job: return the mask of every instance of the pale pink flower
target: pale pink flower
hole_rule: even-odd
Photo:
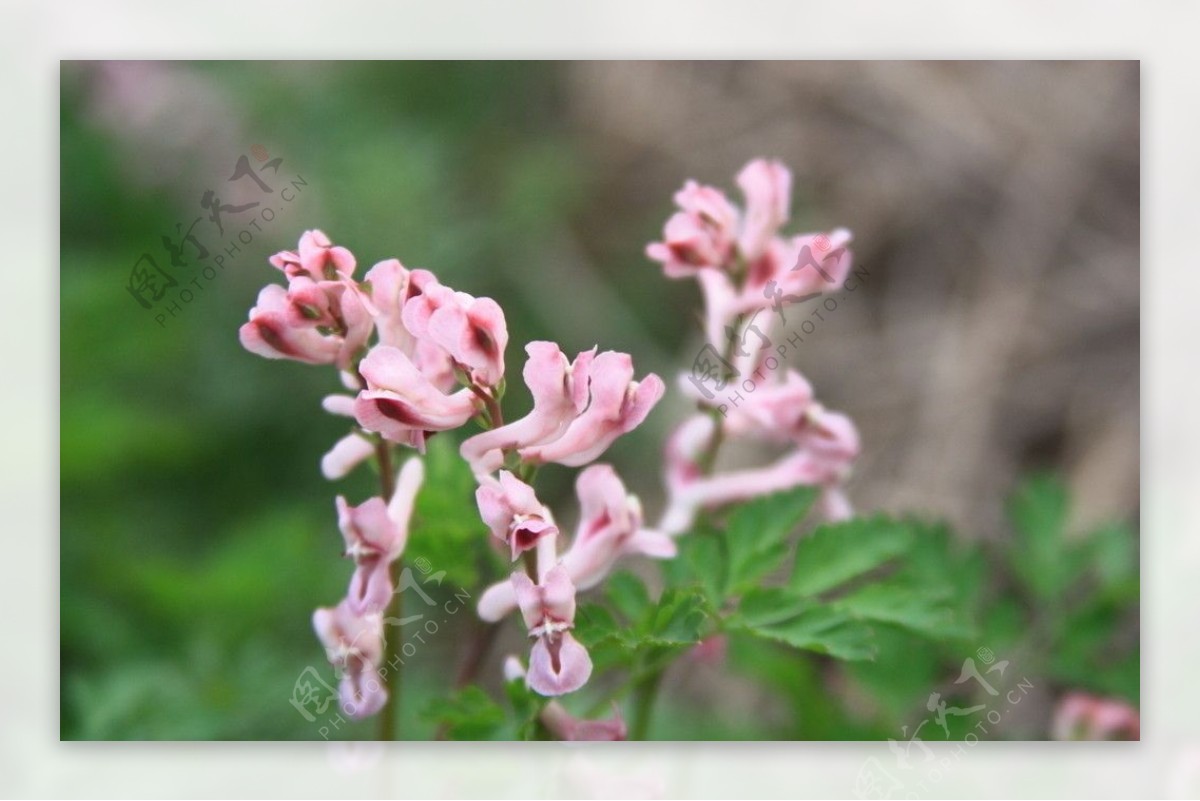
[[[508,338],[505,318],[499,305],[489,298],[476,298],[466,293],[454,291],[438,283],[429,271],[414,270],[409,274],[410,288],[402,312],[403,324],[414,337],[431,341],[446,351],[456,364],[469,371],[472,381],[480,387],[493,387],[499,384],[504,374],[504,353]]]
[[[410,290],[409,271],[396,259],[389,259],[377,263],[365,274],[363,287],[369,311],[374,318],[380,344],[396,346],[407,353],[412,352],[414,338],[403,324],[402,311]]]
[[[317,609],[313,615],[313,628],[324,646],[329,661],[340,673],[339,696],[341,709],[349,717],[359,719],[374,715],[386,704],[388,695],[378,669],[383,653],[382,619],[379,614],[360,614],[353,609],[348,600],[343,600],[337,607]]]
[[[339,440],[321,459],[321,472],[327,480],[337,480],[347,475],[358,465],[370,458],[374,451],[374,444],[368,439],[357,433],[350,433]]]
[[[373,348],[362,361],[359,369],[369,388],[360,392],[355,403],[355,415],[360,425],[368,431],[376,432],[393,442],[412,443],[416,431],[422,448],[425,432],[449,430],[463,425],[477,413],[475,398],[469,389],[464,388],[452,394],[444,394],[400,349],[390,346],[380,345]]]
[[[1127,703],[1118,699],[1102,698],[1079,692],[1071,692],[1061,700],[1055,710],[1051,733],[1056,740],[1140,740],[1140,718],[1136,709]]]
[[[527,682],[531,689],[544,696],[557,696],[575,691],[586,683],[592,671],[592,664],[588,651],[571,636],[575,612],[575,589],[565,569],[561,566],[555,566],[546,572],[537,585],[525,573],[514,573],[511,579],[520,609],[530,636],[535,641],[531,652]]]
[[[628,555],[639,554],[662,559],[675,557],[677,548],[673,540],[664,534],[642,527],[642,507],[636,496],[630,495],[612,467],[608,465],[595,464],[582,471],[576,480],[576,490],[580,503],[580,521],[571,547],[563,554],[561,562],[578,591],[589,589],[605,578],[619,558]]]
[[[573,362],[569,361],[556,343],[535,340],[526,346],[528,357],[523,372],[523,378],[533,398],[533,408],[528,415],[501,427],[475,435],[463,443],[460,453],[471,465],[477,476],[491,473],[503,464],[505,452],[553,441],[562,435],[573,420],[587,407],[590,366],[595,355],[595,348],[579,353]]]
[[[626,725],[615,702],[613,704],[613,717],[601,720],[590,720],[573,717],[558,701],[550,701],[543,709],[540,715],[541,721],[555,738],[562,741],[622,741],[627,739],[628,734]]]
[[[778,442],[788,441],[803,427],[813,399],[813,391],[809,382],[797,371],[789,368],[779,381],[760,385],[735,406],[725,403],[723,426],[725,433],[730,436],[752,435]],[[684,385],[691,395],[695,388],[689,381]]]
[[[269,258],[271,264],[282,271],[290,279],[305,276],[315,281],[328,280],[338,280],[351,277],[356,267],[356,260],[352,253],[344,247],[334,246],[326,235],[320,230],[310,230],[302,234],[297,252],[282,251]]]
[[[569,424],[561,436],[544,444],[521,448],[519,454],[523,461],[535,464],[554,462],[568,466],[581,466],[598,458],[619,436],[636,428],[662,396],[665,388],[661,379],[651,372],[641,382],[633,381],[634,371],[632,360],[628,354],[606,351],[595,357],[589,368],[589,403],[585,410]]]
[[[537,500],[533,488],[506,470],[501,470],[498,480],[490,477],[481,477],[481,484],[476,491],[476,498],[482,520],[487,524],[495,537],[509,546],[512,560],[516,560],[521,553],[537,547],[538,541],[544,537],[555,538],[559,532],[548,509]]]
[[[394,591],[390,574],[390,565],[404,552],[415,498],[423,479],[423,465],[419,459],[409,459],[402,468],[391,501],[385,502],[381,497],[373,497],[356,507],[351,507],[341,495],[336,498],[339,526],[346,545],[345,555],[355,562],[356,567],[350,583],[347,598],[354,610],[360,612],[380,612],[385,609]]]
[[[324,335],[312,326],[294,326],[290,320],[290,305],[285,287],[271,283],[260,291],[256,305],[250,310],[249,321],[240,327],[239,336],[242,345],[251,352],[269,359],[288,359],[313,364],[331,364],[338,360],[343,342],[340,338]]]
[[[742,255],[749,263],[762,255],[771,239],[788,219],[789,214],[792,176],[790,172],[781,162],[757,159],[748,163],[738,174],[737,181],[746,199],[746,212],[739,238],[739,247]]]
[[[723,268],[729,260],[737,227],[738,214],[736,209],[719,190],[689,180],[675,196],[675,200],[681,211],[673,215],[664,226],[664,241],[650,244],[646,250],[648,257],[663,264],[664,272],[668,277],[676,278],[692,276],[706,268]]]

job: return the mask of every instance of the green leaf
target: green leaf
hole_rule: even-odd
[[[729,517],[725,534],[728,553],[728,574],[726,585],[730,594],[738,594],[756,585],[761,578],[776,568],[786,556],[789,536],[807,513],[817,494],[814,488],[802,487],[791,491],[776,493],[739,506]]]
[[[576,611],[572,635],[586,647],[591,648],[610,640],[625,644],[626,628],[620,625],[609,610],[597,603],[588,603],[579,606]]]
[[[516,737],[521,740],[531,740],[538,739],[539,730],[538,717],[545,703],[544,699],[529,688],[524,680],[519,678],[505,683],[505,693],[514,711],[516,720]]]
[[[910,524],[879,516],[823,525],[798,543],[793,570],[789,583],[790,589],[795,593],[811,596],[825,592],[874,569],[905,552],[911,545],[913,536]]]
[[[726,554],[725,534],[702,528],[678,539],[679,552],[676,558],[662,562],[661,567],[669,585],[677,587],[694,586],[701,588],[712,606],[717,607],[723,602],[728,573],[728,560]]]
[[[627,572],[620,572],[609,577],[606,581],[607,594],[617,612],[629,620],[639,620],[645,615],[651,604],[644,581],[631,573]]]
[[[485,740],[495,733],[504,722],[505,716],[503,710],[479,686],[471,685],[447,697],[434,698],[423,708],[422,717],[426,720],[445,726],[450,738],[458,740]]]
[[[439,437],[430,440],[425,461],[425,479],[416,499],[414,516],[405,556],[410,564],[423,565],[435,572],[446,571],[445,583],[451,587],[472,588],[479,586],[482,560],[490,558],[490,549],[484,547],[489,535],[486,528],[479,520],[474,501],[474,480],[466,462],[459,457],[454,442]]]
[[[832,606],[858,618],[897,625],[935,640],[963,640],[972,636],[974,630],[962,621],[954,608],[946,603],[953,597],[949,587],[916,586],[903,581],[888,580],[884,582],[869,584],[833,602]]]
[[[850,661],[874,659],[876,653],[871,627],[844,611],[797,595],[785,589],[774,588],[766,590],[755,590],[745,596],[737,614],[728,622],[731,627],[798,648]]]
[[[1066,489],[1058,478],[1047,475],[1039,475],[1031,478],[1020,486],[1010,502],[1009,511],[1015,529],[1014,544],[1010,557],[1012,569],[1037,599],[1044,601],[1054,599],[1065,590],[1073,577],[1077,562],[1069,552],[1065,529],[1068,512],[1068,503]]]
[[[652,610],[640,632],[640,640],[656,645],[691,645],[700,641],[703,629],[708,619],[707,602],[700,591],[693,589],[680,589],[672,588],[663,592],[656,607]]]

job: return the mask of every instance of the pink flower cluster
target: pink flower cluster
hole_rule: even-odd
[[[327,412],[354,419],[355,427],[322,458],[321,468],[328,479],[339,479],[374,454],[399,444],[423,453],[428,437],[478,419],[487,430],[466,440],[460,450],[479,482],[476,497],[482,520],[515,561],[528,552],[527,569],[485,591],[478,608],[482,617],[494,622],[519,609],[533,644],[527,682],[538,693],[557,696],[580,688],[589,678],[592,661],[572,635],[576,591],[597,585],[621,556],[637,553],[663,558],[675,554],[673,540],[643,527],[641,506],[609,465],[591,464],[621,435],[638,427],[665,392],[662,380],[652,373],[637,381],[629,354],[590,349],[570,359],[552,342],[529,342],[523,376],[532,398],[532,410],[523,418],[504,425],[501,410],[508,334],[503,311],[493,300],[451,290],[427,270],[410,270],[394,259],[379,262],[357,282],[355,257],[317,230],[304,233],[297,251],[279,253],[269,261],[285,275],[288,284],[264,287],[239,336],[246,349],[265,357],[336,366],[349,393],[330,395],[322,403]],[[355,508],[337,498],[338,522],[355,569],[346,597],[336,608],[317,610],[313,623],[332,663],[343,672],[341,694],[344,709],[357,718],[375,713],[387,702],[379,667],[383,652],[382,615],[395,591],[392,564],[403,555],[415,495],[421,483],[421,461],[406,461],[391,497],[373,497]],[[560,533],[552,515],[523,478],[545,462],[585,468],[577,480],[582,519],[569,548],[559,554]]]
[[[748,163],[736,178],[746,200],[744,212],[733,205],[719,189],[688,181],[674,197],[679,209],[665,224],[663,240],[647,246],[647,256],[662,263],[665,275],[672,278],[695,277],[705,297],[705,346],[690,375],[681,376],[680,387],[700,404],[702,411],[683,422],[668,439],[665,456],[668,505],[658,529],[672,536],[690,529],[699,511],[798,486],[822,487],[821,506],[827,518],[844,519],[853,513],[842,487],[860,450],[859,434],[850,419],[819,404],[808,381],[795,369],[781,368],[772,348],[746,348],[747,333],[752,330],[760,343],[768,340],[781,302],[799,302],[841,287],[851,267],[850,233],[843,229],[784,238],[779,232],[790,216],[791,172],[779,162],[760,159]],[[786,452],[769,466],[713,474],[711,461],[717,442],[749,438],[785,447]],[[727,398],[716,393],[727,386],[733,387]]]
[[[586,351],[569,360],[553,342],[530,342],[523,377],[532,397],[532,409],[524,418],[466,439],[460,454],[472,464],[479,485],[476,494],[480,515],[514,562],[527,553],[526,568],[485,590],[477,607],[482,619],[495,623],[518,609],[533,643],[526,682],[534,691],[550,697],[575,691],[586,683],[593,668],[586,649],[572,637],[576,591],[590,588],[601,582],[619,558],[633,553],[666,559],[676,553],[672,539],[644,527],[639,499],[628,493],[615,470],[607,464],[591,464],[579,473],[575,487],[580,503],[580,522],[569,547],[560,552],[560,530],[550,510],[538,500],[533,488],[516,474],[547,462],[580,467],[598,458],[616,438],[638,426],[665,392],[662,380],[652,374],[635,381],[631,357],[623,353]]]

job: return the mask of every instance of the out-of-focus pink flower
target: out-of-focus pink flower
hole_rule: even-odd
[[[503,465],[504,452],[532,446],[555,440],[563,434],[571,422],[587,407],[590,366],[595,355],[595,349],[579,353],[572,363],[554,342],[534,341],[525,346],[528,357],[523,372],[523,378],[533,397],[533,408],[527,416],[498,428],[475,435],[464,442],[459,453],[470,463],[476,475],[487,475]]]
[[[619,436],[636,428],[662,396],[665,388],[661,379],[651,372],[641,382],[633,381],[634,371],[632,360],[628,354],[606,351],[595,357],[589,368],[589,403],[585,410],[569,424],[561,436],[544,444],[521,448],[519,452],[522,460],[534,464],[554,462],[568,466],[581,466],[598,458]]]
[[[242,345],[251,352],[269,359],[288,359],[313,364],[329,364],[337,361],[344,341],[337,337],[323,335],[313,326],[294,326],[290,320],[290,305],[286,288],[272,283],[260,291],[256,305],[251,309],[248,322],[240,326],[239,337]]]
[[[718,189],[689,181],[674,197],[681,211],[673,215],[664,226],[664,241],[650,244],[646,250],[648,257],[663,264],[664,272],[668,277],[677,278],[692,276],[705,268],[722,268],[730,257],[738,220],[737,210]]]
[[[543,709],[540,716],[541,721],[555,738],[562,741],[625,741],[628,735],[626,725],[617,706],[613,703],[613,717],[602,720],[587,720],[574,717],[558,701],[550,701]]]
[[[1118,699],[1102,698],[1079,692],[1072,692],[1063,698],[1057,706],[1052,725],[1052,736],[1058,740],[1140,740],[1140,718],[1137,710],[1127,703]]]
[[[595,464],[582,471],[575,482],[581,508],[579,525],[570,549],[563,554],[561,563],[577,589],[584,590],[595,586],[609,573],[618,559],[624,555],[641,554],[655,558],[673,558],[678,550],[672,538],[655,531],[642,528],[642,507],[636,496],[630,495],[612,467],[608,465]]]
[[[754,435],[768,440],[781,442],[790,440],[803,426],[813,400],[813,391],[811,385],[799,372],[789,369],[780,381],[759,386],[735,406],[724,411],[723,427],[726,434],[732,436]],[[696,390],[688,381],[684,387],[691,393]]]
[[[337,607],[316,609],[313,616],[313,628],[326,650],[328,661],[340,672],[339,697],[342,710],[347,716],[357,719],[368,717],[378,712],[386,703],[388,696],[378,669],[383,654],[382,621],[380,614],[360,614],[353,609],[348,600],[343,600]]]
[[[537,585],[524,573],[514,573],[511,579],[519,606],[530,636],[535,641],[531,652],[527,681],[531,689],[544,696],[557,696],[575,691],[586,683],[592,671],[592,662],[586,649],[572,637],[570,630],[573,626],[575,611],[575,589],[566,570],[560,565],[548,570]]]
[[[302,234],[297,252],[285,251],[276,254],[269,259],[271,264],[282,271],[290,279],[304,276],[316,281],[329,280],[333,281],[351,277],[356,267],[356,260],[352,253],[344,247],[335,246],[322,231],[313,229]]]
[[[390,565],[404,552],[415,497],[423,480],[423,463],[418,459],[409,459],[400,472],[392,499],[386,503],[381,497],[374,497],[356,507],[351,507],[341,495],[336,498],[339,526],[345,542],[345,555],[353,560],[356,566],[346,598],[354,610],[361,613],[382,612],[386,607],[394,591],[390,574]]]
[[[359,369],[369,388],[360,392],[355,403],[355,415],[360,425],[368,431],[376,432],[392,441],[408,444],[413,442],[413,431],[420,433],[454,429],[464,424],[476,414],[475,400],[470,390],[465,388],[452,394],[445,394],[398,348],[382,345],[372,349],[362,361]]]
[[[359,433],[350,433],[342,438],[321,458],[321,470],[325,478],[329,480],[337,480],[347,475],[359,464],[367,460],[374,453],[374,445]]]
[[[410,273],[409,296],[402,309],[402,319],[407,330],[419,339],[427,339],[445,350],[456,363],[470,372],[473,382],[482,387],[495,387],[504,376],[504,353],[508,338],[505,318],[499,305],[489,298],[476,298],[468,294],[454,291],[439,284],[431,274],[423,270],[415,270]]]
[[[780,162],[757,158],[749,163],[738,173],[737,182],[746,197],[746,212],[739,238],[739,246],[742,256],[749,262],[760,257],[781,226],[787,221],[789,214],[792,177],[790,171]]]
[[[724,634],[714,634],[702,640],[690,649],[689,658],[696,662],[701,664],[719,666],[725,663],[728,651],[728,636]]]
[[[513,561],[523,552],[533,549],[543,537],[557,537],[559,532],[548,509],[537,500],[533,488],[506,470],[501,470],[498,480],[484,476],[475,493],[481,517],[491,530],[494,536],[509,545]]]

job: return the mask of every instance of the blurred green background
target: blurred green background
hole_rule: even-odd
[[[448,285],[499,300],[509,320],[509,372],[518,371],[528,339],[555,339],[568,353],[594,345],[631,352],[639,369],[672,378],[686,367],[699,330],[695,287],[668,281],[641,253],[670,212],[670,195],[688,176],[732,190],[735,170],[754,155],[779,156],[797,169],[792,231],[846,225],[855,230],[857,260],[872,270],[863,298],[823,324],[800,365],[827,403],[850,413],[862,427],[866,451],[851,493],[860,509],[914,510],[947,519],[973,542],[1005,539],[1004,499],[1027,470],[1050,467],[1072,488],[1076,528],[1137,517],[1137,65],[574,64],[506,63],[72,63],[61,66],[61,734],[64,739],[311,739],[323,736],[287,703],[297,676],[310,664],[328,673],[309,623],[311,610],[341,596],[350,569],[342,562],[331,497],[340,491],[356,503],[373,490],[366,472],[332,486],[319,475],[318,460],[346,427],[320,411],[320,397],[339,388],[330,370],[255,358],[239,346],[236,333],[261,286],[278,278],[265,259],[316,226],[356,253],[361,270],[386,257],[435,270]],[[227,187],[236,161],[256,144],[281,161],[279,176],[303,176],[304,189],[162,326],[125,291],[133,263],[146,251],[186,282],[192,268],[170,268],[160,238],[200,216],[203,191]],[[659,737],[894,736],[891,724],[840,723],[840,712],[803,726],[745,712],[771,706],[770,696],[738,685],[702,720],[687,717],[688,699],[727,685],[712,676],[680,682],[677,724]],[[675,396],[607,454],[654,517],[662,504],[657,449],[686,406]],[[470,615],[463,615],[415,662],[403,710],[411,737],[428,736],[434,726],[416,719],[422,687],[436,687]],[[542,495],[551,503],[570,497],[571,471],[548,470]],[[447,530],[473,526],[469,510],[434,510]],[[225,237],[199,235],[214,250],[242,227],[231,213]],[[328,733],[333,737],[370,736],[368,723]],[[507,412],[520,414],[526,401],[514,391]],[[445,482],[464,480],[444,458]]]

